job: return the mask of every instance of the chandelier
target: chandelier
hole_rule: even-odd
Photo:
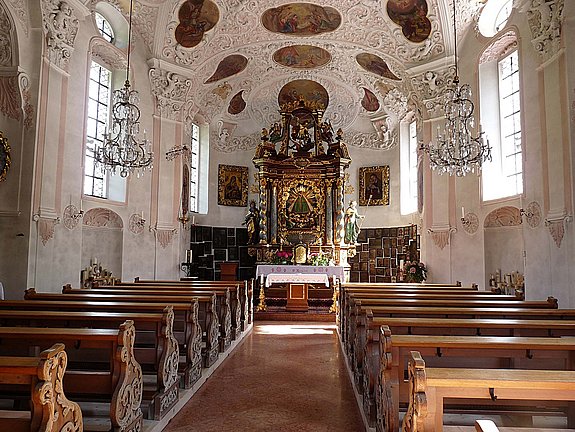
[[[138,177],[146,171],[152,169],[153,154],[151,150],[151,143],[146,137],[145,130],[143,140],[138,141],[137,137],[140,126],[140,110],[137,105],[139,101],[139,95],[137,91],[131,89],[129,79],[132,26],[132,20],[133,0],[130,3],[126,79],[123,88],[113,91],[112,120],[111,132],[105,131],[103,145],[96,150],[96,161],[104,167],[104,169],[114,174],[119,173],[121,177],[125,177],[134,172]]]
[[[446,90],[444,102],[444,114],[446,122],[442,133],[439,128],[435,143],[431,143],[424,148],[429,154],[431,168],[440,174],[448,173],[450,175],[464,176],[471,172],[480,172],[483,162],[491,159],[491,148],[487,140],[483,138],[484,133],[479,130],[478,136],[473,136],[471,131],[474,127],[474,105],[472,101],[472,93],[469,84],[460,85],[458,74],[456,14],[456,0],[453,0],[453,21],[455,56],[455,76],[451,87]]]

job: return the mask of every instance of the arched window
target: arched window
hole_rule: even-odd
[[[98,3],[93,17],[97,36],[92,39],[88,61],[89,69],[87,91],[87,103],[85,137],[84,166],[84,195],[124,202],[126,197],[126,180],[118,175],[111,175],[105,172],[102,166],[96,162],[96,151],[103,145],[105,133],[110,131],[109,124],[113,90],[120,87],[126,78],[121,60],[116,64],[111,64],[109,59],[122,59],[126,55],[118,47],[126,47],[127,23],[123,16],[113,6],[103,3]]]
[[[417,150],[418,146],[417,129],[417,122],[415,120],[408,122],[402,122],[400,128],[400,174],[401,178],[400,197],[400,210],[402,215],[410,214],[417,211],[418,193],[418,159]]]
[[[478,27],[481,34],[486,37],[492,37],[494,36],[505,27],[511,13],[513,5],[513,0],[489,0],[482,10],[478,22]]]
[[[519,54],[517,50],[517,39],[514,32],[510,31],[495,40],[484,52],[480,60],[479,72],[480,90],[481,123],[492,148],[493,161],[484,163],[482,171],[482,196],[484,201],[513,196],[523,193],[522,133]]]

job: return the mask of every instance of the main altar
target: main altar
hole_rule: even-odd
[[[310,101],[302,97],[280,105],[281,120],[262,130],[261,142],[256,149],[253,161],[256,168],[259,188],[259,234],[256,243],[250,246],[249,253],[257,258],[257,263],[269,263],[274,261],[279,250],[294,253],[296,246],[304,246],[306,259],[299,259],[298,264],[308,264],[311,256],[322,254],[333,264],[347,267],[348,250],[356,246],[344,244],[344,178],[351,161],[341,128],[335,133],[329,121],[323,119],[325,101]]]

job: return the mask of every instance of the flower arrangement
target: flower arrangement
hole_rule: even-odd
[[[318,253],[311,253],[309,257],[309,264],[315,266],[326,266],[330,264],[330,255],[322,252]]]
[[[427,270],[424,264],[420,262],[416,261],[406,261],[404,264],[404,270],[403,268],[404,276],[404,281],[414,283],[419,283],[424,281],[427,277]]]
[[[271,263],[274,264],[292,264],[292,262],[293,254],[290,252],[281,250],[277,250],[279,251],[276,251],[275,255],[272,259]]]

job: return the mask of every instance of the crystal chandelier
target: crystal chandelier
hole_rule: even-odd
[[[469,84],[459,85],[457,53],[456,0],[453,0],[453,22],[455,54],[455,76],[451,87],[446,90],[444,102],[444,113],[446,121],[443,132],[438,129],[436,143],[430,143],[425,149],[429,154],[431,168],[440,174],[447,173],[451,175],[463,176],[471,172],[479,172],[484,161],[491,160],[491,148],[487,140],[483,138],[484,133],[479,130],[478,136],[473,136],[471,131],[474,127],[474,107],[471,90]]]
[[[137,137],[140,125],[140,110],[137,105],[139,101],[139,95],[137,91],[131,90],[129,81],[133,0],[130,3],[126,80],[123,88],[114,91],[113,98],[111,131],[104,133],[103,145],[96,152],[96,161],[104,167],[104,169],[114,174],[119,173],[121,177],[125,177],[134,172],[138,177],[146,171],[152,169],[153,154],[151,150],[151,143],[146,137],[145,130],[143,140],[138,141]]]

